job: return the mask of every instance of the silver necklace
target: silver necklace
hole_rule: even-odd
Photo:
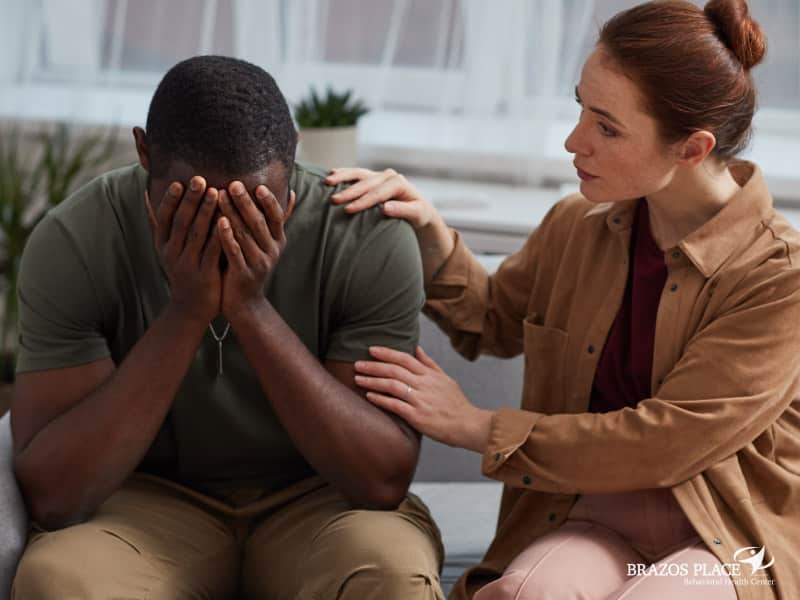
[[[227,323],[221,335],[219,337],[210,321],[208,325],[211,333],[218,345],[218,374],[221,375],[223,374],[223,356],[222,352],[223,342],[227,335],[229,331],[230,327],[230,322]]]

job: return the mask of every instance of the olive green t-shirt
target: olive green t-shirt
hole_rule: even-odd
[[[146,172],[138,165],[112,171],[90,182],[49,213],[33,231],[23,254],[18,285],[20,325],[18,373],[80,365],[110,356],[118,366],[167,304],[170,291],[158,261],[144,203]],[[323,173],[298,164],[291,175],[290,186],[297,193],[296,207],[286,226],[287,245],[265,288],[265,296],[315,357],[350,362],[368,357],[368,346],[378,344],[412,352],[418,340],[418,315],[424,300],[421,265],[415,234],[406,222],[385,218],[377,207],[352,216],[328,200],[336,188],[325,186]],[[162,426],[139,469],[161,475],[211,494],[243,481],[275,490],[314,473],[277,419],[231,329],[223,343],[223,375],[218,374],[218,345],[208,330]],[[223,332],[225,323],[218,318],[214,323],[218,336]]]

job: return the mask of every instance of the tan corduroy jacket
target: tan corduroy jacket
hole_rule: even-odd
[[[522,409],[496,410],[483,466],[484,474],[505,484],[496,536],[482,563],[463,576],[450,598],[464,600],[482,583],[499,575],[513,558],[535,539],[561,525],[578,495],[669,487],[704,542],[724,564],[739,565],[741,576],[733,579],[740,599],[800,599],[800,264],[800,234],[775,212],[761,171],[751,163],[739,162],[731,168],[742,190],[708,222],[664,253],[669,275],[658,308],[651,388],[654,394],[635,407],[602,414],[587,413],[594,372],[608,333],[622,301],[629,268],[629,242],[636,201],[595,205],[576,194],[556,204],[520,251],[508,258],[491,278],[456,235],[456,248],[429,286],[425,311],[449,334],[455,348],[470,359],[483,352],[504,357],[526,354]],[[753,556],[747,547],[765,548],[764,560],[744,563],[736,560]]]

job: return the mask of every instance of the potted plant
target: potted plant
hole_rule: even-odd
[[[17,343],[16,336],[17,306],[16,286],[21,255],[29,235],[48,210],[61,202],[78,186],[111,160],[116,142],[116,131],[112,130],[105,134],[86,135],[81,141],[75,141],[68,126],[62,123],[43,131],[29,140],[15,128],[0,135],[0,415],[8,408],[13,392],[14,371]],[[32,146],[28,152],[23,152],[22,147],[28,144]]]
[[[302,100],[295,108],[295,118],[300,129],[300,159],[323,167],[350,166],[356,164],[356,141],[357,121],[369,111],[361,101],[351,99],[352,92],[348,90],[338,95],[329,87],[325,96],[320,98],[312,86],[308,97]]]

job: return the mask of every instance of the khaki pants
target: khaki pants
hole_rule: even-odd
[[[137,473],[104,503],[89,521],[50,533],[33,526],[14,581],[12,596],[15,600],[66,599],[217,599],[238,598],[278,600],[375,599],[443,599],[438,577],[442,559],[442,548],[438,531],[423,503],[410,494],[396,511],[352,510],[345,499],[319,478],[308,479],[266,498],[256,490],[238,490],[224,503],[162,479]]]

